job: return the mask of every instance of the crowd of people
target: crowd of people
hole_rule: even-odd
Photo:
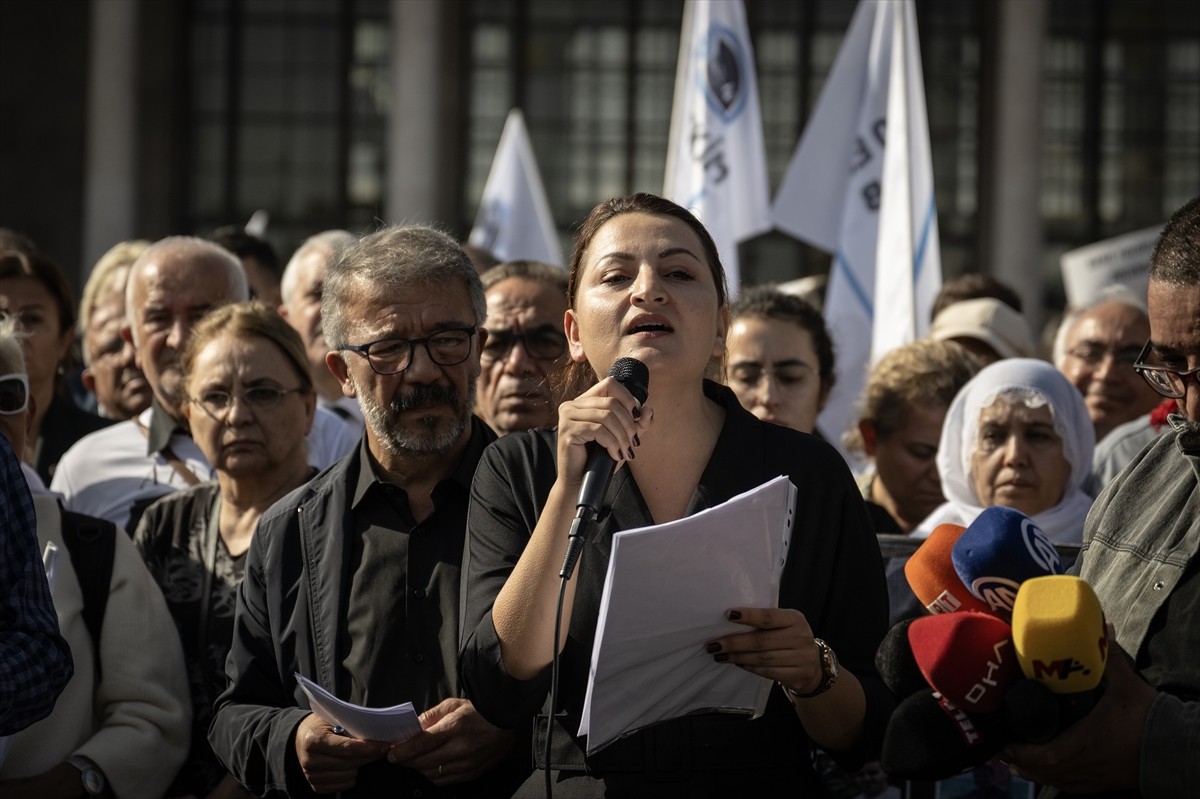
[[[1200,681],[1192,613],[1200,591],[1200,197],[1168,221],[1152,254],[1147,297],[1116,286],[1064,314],[1044,359],[1013,289],[979,274],[946,281],[927,338],[897,347],[870,370],[853,429],[829,441],[816,428],[832,387],[837,349],[815,304],[778,286],[754,286],[732,299],[713,238],[689,211],[649,193],[602,201],[580,226],[568,266],[494,259],[432,227],[400,224],[363,235],[328,230],[306,239],[284,263],[265,240],[239,229],[116,244],[93,268],[77,305],[62,269],[22,234],[0,230],[0,664],[0,796],[22,797],[457,796],[836,796],[821,757],[859,776],[844,795],[896,795],[877,761],[895,699],[878,674],[875,654],[891,624],[923,611],[902,580],[902,562],[882,558],[878,534],[924,539],[944,523],[966,526],[994,505],[1021,511],[1056,544],[1079,549],[1072,570],[1093,585],[1113,630],[1105,692],[1090,713],[1048,743],[1009,745],[1002,761],[1053,795],[1195,796],[1200,790]],[[580,732],[615,533],[692,517],[782,474],[796,487],[793,530],[773,607],[726,607],[695,651],[719,666],[758,675],[771,690],[758,717],[712,709],[641,728],[598,750]],[[312,708],[300,677],[355,705],[384,709],[411,701],[422,731],[399,742],[359,738]],[[616,469],[584,537],[578,569],[568,582],[559,577],[581,489],[605,454]],[[645,365],[643,386],[613,369],[625,357]]]

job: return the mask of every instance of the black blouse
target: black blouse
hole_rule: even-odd
[[[880,551],[859,491],[845,463],[832,447],[812,436],[762,422],[741,407],[730,389],[706,381],[705,394],[725,409],[726,421],[689,506],[688,515],[720,503],[785,473],[798,488],[797,519],[780,589],[780,606],[802,610],[817,636],[826,640],[862,684],[867,698],[867,737],[855,752],[838,754],[849,766],[876,753],[893,700],[875,673],[874,653],[887,628],[888,607]],[[629,469],[616,472],[574,578],[578,581],[569,632],[560,661],[560,682],[552,767],[569,771],[585,771],[604,781],[594,792],[610,789],[664,793],[664,782],[679,785],[680,794],[713,793],[817,790],[807,735],[781,689],[774,689],[765,715],[759,719],[712,713],[667,722],[629,736],[585,759],[583,742],[576,737],[585,693],[596,622],[613,533],[654,523]],[[504,437],[485,452],[473,484],[464,561],[461,674],[467,694],[488,721],[513,728],[546,709],[551,669],[528,681],[514,680],[505,671],[491,614],[492,603],[527,544],[556,476],[556,431],[536,430]],[[541,765],[541,744],[535,742],[535,756]]]

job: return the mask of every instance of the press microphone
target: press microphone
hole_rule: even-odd
[[[1021,675],[1009,625],[993,615],[975,612],[963,612],[920,617],[907,630],[913,658],[929,686],[954,705],[974,714],[994,713],[1003,707],[1005,694],[1012,683]]]
[[[567,551],[560,573],[561,578],[570,580],[584,543],[584,525],[596,520],[616,464],[605,448],[593,441],[587,444],[588,455],[576,508],[576,515],[569,534]],[[621,357],[612,365],[609,374],[627,389],[640,406],[648,397],[649,372],[645,364],[633,357]]]
[[[1042,742],[1050,739],[1088,713],[1103,693],[1102,679],[1108,656],[1108,638],[1102,609],[1093,589],[1080,578],[1066,574],[1032,578],[1021,585],[1013,608],[1013,639],[1018,661],[1027,680],[1014,687],[1006,701],[1010,727],[1016,736],[1031,742]]]
[[[888,689],[898,697],[904,698],[929,687],[914,657],[912,646],[909,640],[909,628],[916,619],[906,619],[894,625],[884,637],[877,650],[875,661],[878,673]]]
[[[1005,619],[1011,613],[1019,587],[1029,579],[1063,572],[1062,563],[1054,546],[1041,529],[1022,513],[1007,507],[994,506],[986,509],[971,523],[953,545],[951,555],[953,566],[962,582],[975,597],[983,601],[991,612]]]
[[[908,697],[899,703],[889,720],[882,745],[881,766],[889,775],[909,780],[939,780],[954,776],[995,757],[1008,740],[998,720],[967,713],[931,689],[926,689]]]
[[[988,611],[988,606],[970,593],[956,571],[951,556],[952,548],[964,531],[964,527],[953,524],[941,524],[936,527],[930,535],[915,551],[905,563],[904,570],[908,584],[920,602],[931,613],[946,613],[964,610]]]

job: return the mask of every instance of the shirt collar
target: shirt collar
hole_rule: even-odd
[[[158,454],[168,447],[172,436],[178,434],[185,437],[190,437],[189,431],[168,414],[157,401],[154,397],[151,402],[151,412],[147,437],[147,455],[153,455]]]
[[[486,446],[498,437],[479,417],[472,415],[471,420],[471,433],[467,447],[455,470],[447,480],[469,491],[476,468]],[[374,463],[369,451],[367,436],[361,438],[356,457],[358,462],[358,478],[355,486],[351,504],[352,508],[357,507],[370,489],[380,481],[374,469]]]

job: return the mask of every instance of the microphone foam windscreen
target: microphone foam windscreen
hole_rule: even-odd
[[[647,366],[641,361],[631,357],[623,357],[616,360],[610,369],[609,375],[613,377],[625,387],[640,404],[646,401],[648,394],[649,375]]]
[[[986,509],[970,524],[954,544],[952,550],[952,563],[959,577],[973,595],[984,601],[992,612],[1003,613],[1011,612],[1018,588],[1028,578],[1062,573],[1061,561],[1053,545],[1045,535],[1027,516],[1011,508],[994,506]]]
[[[956,706],[973,713],[991,713],[1002,708],[1004,694],[1008,687],[1020,674],[1011,638],[1011,629],[1007,623],[988,614],[966,612],[930,616],[916,619],[908,631],[913,657],[929,685]]]
[[[1023,583],[1017,595],[1013,613],[1013,638],[1019,663],[1026,677],[1045,683],[1055,694],[1069,694],[1093,690],[1099,684],[1105,668],[1108,646],[1107,633],[1100,603],[1091,586],[1077,576],[1055,575],[1031,579]]]
[[[909,619],[900,622],[891,628],[882,641],[876,653],[876,663],[877,669],[886,686],[901,699],[929,687],[913,656],[912,646],[909,641],[908,628],[915,619]]]
[[[956,572],[952,561],[951,552],[955,542],[964,532],[964,527],[952,524],[943,524],[938,526],[905,563],[904,570],[909,585],[920,602],[933,614],[969,610],[988,611],[987,606],[969,592]]]
[[[927,689],[910,696],[898,704],[889,721],[884,738],[881,756],[881,766],[890,776],[913,780],[936,780],[948,778],[987,761],[999,753],[1006,740],[997,722],[972,716],[948,702],[931,690]]]

